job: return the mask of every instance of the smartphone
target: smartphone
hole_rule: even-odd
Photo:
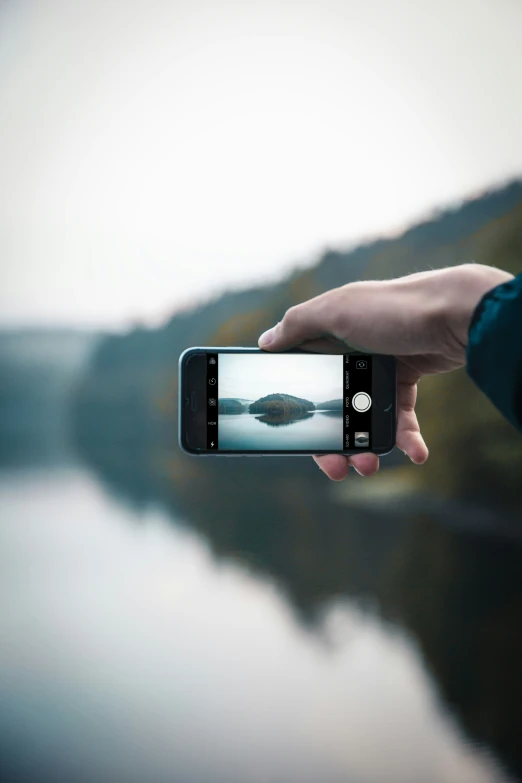
[[[392,356],[351,353],[331,355],[296,350],[279,353],[269,353],[256,348],[212,348],[198,347],[185,350],[179,360],[179,440],[181,448],[189,454],[226,456],[311,455],[333,453],[352,454],[368,451],[381,455],[390,452],[395,443],[396,421],[396,377],[395,360]]]

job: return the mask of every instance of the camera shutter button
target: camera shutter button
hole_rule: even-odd
[[[352,399],[352,405],[355,410],[359,412],[364,412],[368,410],[371,406],[371,398],[367,393],[363,392],[357,392]]]

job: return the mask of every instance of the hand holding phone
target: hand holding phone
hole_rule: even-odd
[[[298,345],[307,350],[332,351],[348,345],[356,349],[393,355],[397,358],[397,446],[417,464],[426,462],[428,450],[421,434],[415,411],[418,382],[423,375],[442,373],[465,366],[469,324],[476,307],[487,291],[512,278],[509,274],[497,268],[476,264],[464,264],[456,267],[418,273],[392,280],[355,282],[333,290],[290,309],[279,325],[260,337],[259,346],[270,351],[283,351]],[[348,461],[343,457],[333,455],[315,460],[331,478],[342,479],[348,471]],[[349,459],[359,472],[369,476],[378,469],[378,457],[362,456]]]
[[[330,353],[355,349],[395,356],[397,360],[397,419],[396,444],[416,464],[426,462],[428,450],[421,434],[415,411],[418,382],[423,375],[450,371],[465,366],[469,325],[475,308],[488,291],[511,278],[509,274],[493,267],[476,264],[465,264],[445,269],[419,273],[393,280],[357,282],[335,289],[290,309],[280,323],[260,337],[260,346],[267,352],[281,352],[298,346],[307,351]],[[319,465],[333,479],[343,479],[351,463],[363,476],[375,473],[379,466],[378,455],[369,453],[351,455],[329,453],[315,458]]]

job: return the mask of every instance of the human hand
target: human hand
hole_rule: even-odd
[[[441,373],[460,368],[465,364],[468,329],[475,307],[486,292],[510,279],[511,275],[495,268],[476,264],[466,264],[456,267],[414,274],[393,280],[355,282],[332,290],[288,310],[282,321],[259,337],[259,347],[269,351],[282,351],[298,346],[308,350],[329,353],[344,353],[348,348],[368,352],[395,355],[397,362],[397,445],[415,464],[422,464],[428,458],[428,449],[422,437],[415,411],[418,382],[423,375]],[[379,469],[379,457],[370,452],[347,457],[337,454],[313,457],[321,468],[331,479],[340,480],[346,478],[350,463],[361,475],[370,476]]]

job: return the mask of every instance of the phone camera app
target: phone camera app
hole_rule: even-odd
[[[367,369],[367,360],[365,359],[357,359],[355,365],[357,370],[358,369]]]

